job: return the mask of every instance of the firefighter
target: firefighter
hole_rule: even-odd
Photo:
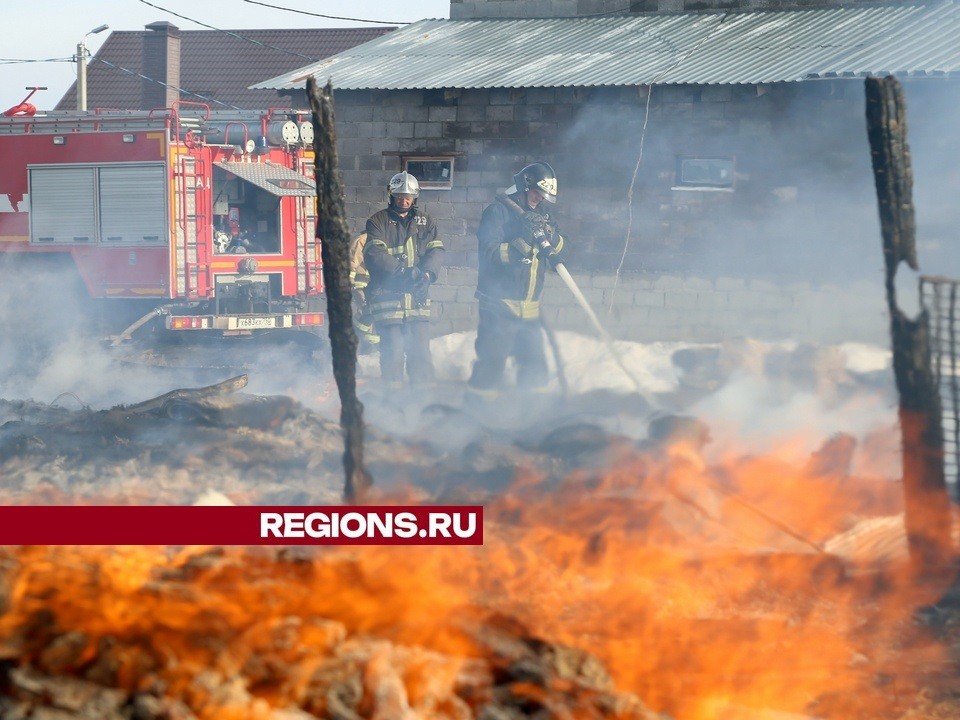
[[[391,178],[388,185],[388,207],[370,217],[366,224],[367,241],[364,247],[364,259],[370,278],[365,294],[369,309],[379,338],[381,378],[391,388],[401,387],[404,380],[404,369],[411,385],[432,383],[434,376],[434,368],[430,350],[430,311],[429,288],[437,279],[444,249],[432,219],[415,205],[420,192],[418,180],[408,172],[400,172]]]
[[[518,390],[536,393],[543,392],[549,379],[540,320],[540,301],[546,270],[560,263],[564,240],[550,216],[547,207],[556,202],[558,189],[556,176],[551,166],[544,162],[536,162],[523,168],[514,178],[514,185],[484,210],[477,235],[479,255],[478,281],[479,321],[475,346],[476,358],[468,384],[467,402],[474,402],[495,399],[502,384],[506,361],[512,354],[517,365]]]
[[[352,316],[354,330],[359,342],[359,352],[370,352],[381,340],[374,329],[366,297],[366,289],[369,283],[370,276],[365,263],[364,254],[367,238],[366,233],[362,233],[350,242],[350,279],[352,291]]]

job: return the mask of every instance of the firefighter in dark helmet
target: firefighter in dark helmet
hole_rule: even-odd
[[[418,180],[408,172],[400,172],[391,178],[388,185],[388,207],[370,217],[366,224],[365,264],[370,277],[365,296],[379,338],[381,378],[392,387],[399,387],[404,381],[404,370],[411,384],[431,383],[434,378],[434,368],[430,351],[430,311],[429,288],[438,278],[444,248],[432,219],[415,205],[420,192]]]
[[[547,209],[556,202],[558,187],[553,167],[544,162],[536,162],[523,168],[514,178],[514,185],[484,210],[478,231],[479,266],[478,277],[479,322],[475,346],[476,358],[468,384],[468,398],[479,399],[495,397],[502,383],[507,359],[512,355],[517,365],[517,384],[520,391],[542,392],[549,379],[540,318],[540,301],[546,270],[554,268],[562,259],[564,240]]]

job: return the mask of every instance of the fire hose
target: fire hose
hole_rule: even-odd
[[[36,115],[37,111],[36,106],[31,103],[27,102],[37,91],[48,89],[45,87],[36,86],[26,88],[32,91],[18,104],[13,106],[2,113],[3,117],[32,117]]]
[[[637,378],[627,366],[621,353],[614,343],[613,339],[600,323],[595,313],[565,266],[562,262],[555,262],[552,266],[586,314],[598,335],[619,367],[630,380],[635,392],[652,407],[657,406],[644,391]],[[505,195],[499,195],[498,199],[520,215],[524,216],[525,212],[513,199]],[[541,250],[552,251],[552,246],[547,238],[542,238],[539,242]]]
[[[126,328],[123,332],[113,338],[110,344],[112,348],[119,345],[123,342],[131,339],[132,333],[156,317],[161,317],[170,313],[170,307],[159,306],[151,310],[146,314]]]

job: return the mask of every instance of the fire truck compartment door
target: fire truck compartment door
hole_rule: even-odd
[[[31,242],[40,243],[95,243],[97,239],[97,226],[95,208],[96,173],[93,167],[58,167],[29,168]]]
[[[167,243],[167,226],[166,185],[165,168],[161,165],[145,166],[119,165],[99,168],[99,180],[100,188],[99,203],[101,223],[101,243]]]
[[[216,165],[230,173],[276,196],[301,196],[312,197],[316,196],[316,189],[311,179],[285,167],[270,162],[262,163],[228,162],[218,161]]]
[[[41,244],[167,244],[167,218],[165,169],[162,163],[140,164],[117,164],[58,166],[33,166],[29,167],[31,242]]]

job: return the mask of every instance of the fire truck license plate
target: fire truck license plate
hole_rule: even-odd
[[[271,317],[239,317],[237,320],[237,329],[268,329],[275,328],[276,326],[275,318]]]

